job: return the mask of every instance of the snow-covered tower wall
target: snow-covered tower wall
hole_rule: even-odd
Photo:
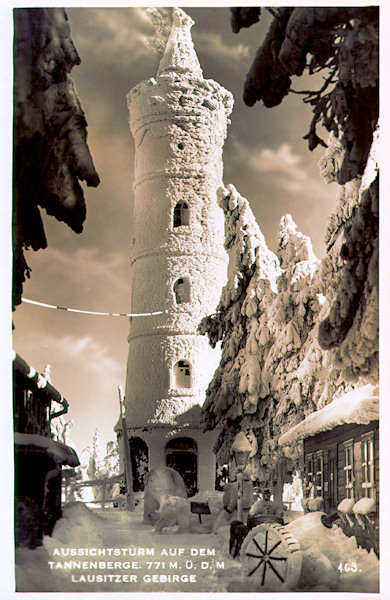
[[[132,318],[130,327],[126,390],[126,416],[129,427],[174,423],[177,416],[184,413],[194,405],[203,403],[207,386],[219,361],[219,351],[211,348],[205,337],[196,333],[201,318],[215,310],[227,275],[227,254],[224,248],[224,215],[217,201],[217,190],[222,184],[222,149],[226,135],[227,123],[233,104],[232,95],[216,82],[204,79],[189,32],[193,22],[181,9],[172,8],[173,24],[156,77],[147,80],[134,87],[128,95],[130,127],[135,143],[134,223],[135,237],[132,244],[131,263],[131,309],[134,314],[164,310],[162,315]]]

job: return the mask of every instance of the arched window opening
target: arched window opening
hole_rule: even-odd
[[[166,455],[166,465],[177,471],[182,477],[185,484],[188,497],[190,497],[197,493],[198,489],[197,463],[198,449],[197,444],[193,439],[186,437],[172,439],[167,443],[165,451]]]
[[[184,225],[189,225],[189,208],[187,203],[183,201],[179,201],[176,205],[174,209],[173,218],[173,226],[176,227]]]
[[[190,301],[190,285],[188,280],[183,278],[179,278],[174,284],[173,289],[175,296],[176,305],[177,304],[185,303]]]
[[[192,387],[191,368],[189,362],[183,360],[179,360],[174,366],[175,388],[188,388]]]
[[[148,470],[149,453],[147,444],[140,437],[131,437],[129,440],[132,468],[133,480],[133,492],[143,491],[145,486],[144,480]]]

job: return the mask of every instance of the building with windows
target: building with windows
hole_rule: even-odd
[[[215,489],[215,457],[212,450],[218,431],[204,433],[200,423],[201,407],[205,398],[205,391],[220,360],[220,350],[211,348],[206,337],[198,334],[197,328],[202,318],[214,312],[227,278],[228,257],[224,247],[224,214],[217,201],[217,190],[222,184],[222,151],[233,101],[232,95],[215,81],[204,79],[189,31],[194,21],[179,8],[172,8],[173,23],[156,76],[137,85],[128,94],[130,125],[135,145],[134,223],[135,234],[131,251],[131,312],[138,314],[161,312],[161,314],[131,318],[125,395],[127,431],[132,455],[134,481],[137,488],[142,490],[142,473],[153,468],[168,466],[175,468],[184,478],[189,496],[203,489]]]
[[[278,444],[285,448],[299,443],[303,444],[302,466],[305,487],[313,498],[323,498],[325,512],[330,513],[337,510],[341,517],[339,523],[346,535],[354,535],[361,547],[372,548],[379,554],[379,404],[378,387],[368,384],[346,393],[321,409],[311,414],[280,437]]]

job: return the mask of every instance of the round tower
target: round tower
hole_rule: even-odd
[[[219,362],[219,351],[211,348],[206,337],[197,333],[197,327],[203,317],[214,312],[226,281],[228,257],[224,247],[224,215],[217,201],[217,190],[222,184],[222,152],[228,120],[233,104],[232,95],[216,82],[204,79],[193,45],[190,32],[193,21],[180,8],[172,8],[172,28],[155,78],[151,78],[134,87],[127,96],[130,119],[130,127],[135,143],[134,227],[131,255],[131,313],[163,311],[161,315],[131,318],[126,385],[126,418],[130,438],[140,438],[147,453],[149,468],[170,464],[169,454],[175,439],[181,440],[181,447],[194,445],[198,467],[202,462],[201,452],[212,452],[212,439],[208,444],[199,426],[200,405],[204,402],[206,388]],[[202,475],[199,471],[196,488],[209,487],[214,474]]]

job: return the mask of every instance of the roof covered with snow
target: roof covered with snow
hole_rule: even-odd
[[[278,443],[282,446],[294,444],[299,441],[325,431],[331,430],[337,426],[347,424],[367,424],[379,418],[379,387],[368,384],[346,393],[333,401],[320,410],[312,413],[306,418],[281,436]]]
[[[65,410],[67,411],[69,405],[67,401],[58,390],[51,385],[50,380],[50,376],[47,374],[39,374],[34,368],[29,365],[15,352],[13,352],[13,366],[14,372],[19,374],[25,378],[27,389],[29,389],[35,394],[42,398],[44,398],[48,401],[53,400],[63,405]],[[57,415],[52,415],[51,418],[52,418]]]
[[[36,434],[29,434],[14,432],[14,439],[15,445],[27,447],[33,450],[44,451],[52,457],[56,464],[68,465],[72,467],[77,467],[80,463],[78,457],[74,449],[66,445],[52,439]]]

